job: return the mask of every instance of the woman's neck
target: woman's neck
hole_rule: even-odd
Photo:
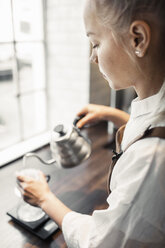
[[[135,85],[135,90],[140,100],[142,100],[158,93],[162,86],[164,81],[164,77],[162,80],[162,77],[158,79],[154,78],[151,79],[153,80],[144,81]]]

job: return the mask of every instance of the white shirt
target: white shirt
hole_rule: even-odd
[[[91,248],[95,247],[108,248],[165,248],[165,140],[157,138],[147,138],[138,141],[133,144],[125,151],[116,164],[112,174],[110,187],[112,192],[107,199],[109,205],[108,209],[102,210],[97,210],[93,212],[92,216],[80,214],[73,211],[67,214],[63,219],[62,228],[65,240],[69,248]],[[150,125],[153,127],[158,126],[165,126],[165,82],[157,94],[142,100],[135,99],[132,103],[131,108],[131,114],[130,119],[126,126],[122,143],[122,149],[125,150],[129,143],[137,137]]]

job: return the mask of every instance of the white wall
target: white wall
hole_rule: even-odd
[[[83,106],[89,102],[90,67],[89,64],[89,40],[86,38],[82,15],[82,6],[83,0],[46,0],[46,6],[47,11],[46,16],[46,31],[47,53],[47,63],[48,75],[47,73],[48,83],[49,105],[51,121],[51,127],[60,122],[64,123],[67,122],[72,122],[75,115]]]

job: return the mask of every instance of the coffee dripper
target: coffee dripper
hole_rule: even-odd
[[[39,221],[40,219],[45,218],[45,213],[41,208],[34,206],[31,205],[27,203],[23,200],[22,195],[20,191],[20,185],[18,180],[17,182],[17,187],[15,187],[15,194],[20,198],[19,203],[16,210],[17,214],[17,218],[22,221],[28,223]],[[26,168],[25,160],[24,159],[23,164],[24,164],[23,169],[17,172],[17,175],[25,176],[36,180],[40,180],[40,172],[38,169],[30,168]],[[48,183],[50,179],[50,175],[46,175],[46,179]]]

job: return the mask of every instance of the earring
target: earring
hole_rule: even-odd
[[[141,52],[137,50],[135,50],[135,53],[138,57],[141,53]]]

